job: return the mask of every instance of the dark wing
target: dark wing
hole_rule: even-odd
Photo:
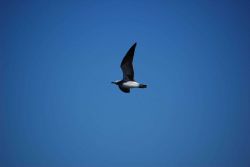
[[[129,93],[130,91],[130,89],[129,88],[125,88],[119,85],[120,90],[126,93]]]
[[[123,80],[127,81],[131,80],[132,81],[134,80],[134,76],[133,63],[133,59],[136,46],[136,42],[129,50],[126,54],[122,61],[120,66],[123,72]]]

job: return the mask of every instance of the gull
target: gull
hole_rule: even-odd
[[[123,91],[125,93],[129,93],[131,88],[146,88],[147,86],[147,85],[140,83],[136,82],[134,79],[134,78],[133,59],[135,50],[137,43],[134,43],[130,49],[128,51],[124,57],[120,65],[121,70],[122,69],[123,74],[123,78],[122,80],[118,80],[111,82],[114,84],[118,85],[118,86],[122,92]]]

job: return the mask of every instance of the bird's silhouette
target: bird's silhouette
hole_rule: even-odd
[[[122,70],[123,74],[123,78],[122,80],[118,80],[111,83],[118,85],[121,91],[126,92],[124,93],[129,93],[131,88],[146,88],[147,86],[147,85],[139,83],[134,80],[134,73],[133,62],[134,54],[137,43],[134,43],[130,49],[128,51],[122,61],[120,66]]]

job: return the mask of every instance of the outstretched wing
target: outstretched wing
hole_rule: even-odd
[[[129,88],[125,88],[121,86],[119,86],[120,90],[126,93],[129,93],[130,91],[130,89]]]
[[[122,61],[120,66],[122,70],[123,74],[123,80],[127,81],[131,80],[129,81],[133,81],[134,79],[133,61],[134,54],[136,46],[136,42],[129,50],[126,54]]]

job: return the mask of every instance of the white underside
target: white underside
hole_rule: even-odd
[[[123,87],[128,88],[138,88],[140,84],[138,82],[132,81],[128,81],[123,83]]]

